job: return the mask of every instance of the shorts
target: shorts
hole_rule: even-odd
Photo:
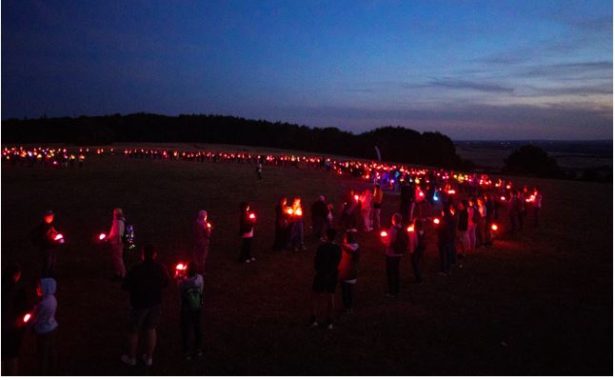
[[[156,328],[159,322],[161,313],[161,305],[156,305],[151,307],[142,309],[136,309],[132,308],[130,311],[129,324],[129,330],[134,333],[136,333],[141,330],[152,330]]]
[[[316,293],[325,293],[334,294],[336,289],[337,283],[338,283],[337,276],[328,276],[316,275],[314,278],[312,290]]]

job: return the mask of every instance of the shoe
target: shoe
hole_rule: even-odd
[[[247,259],[247,261],[246,259],[244,263],[248,264],[252,261],[249,259]]]
[[[318,322],[317,321],[315,316],[311,316],[309,320],[309,327],[314,328],[319,326]]]
[[[184,354],[184,358],[187,362],[188,361],[192,360],[192,355],[188,353],[186,354]]]
[[[328,331],[329,330],[333,330],[333,323],[329,323],[327,326]]]
[[[448,273],[446,272],[441,271],[437,273],[441,276],[448,276]]]
[[[252,262],[256,261],[256,259],[257,258],[253,257],[250,259]]]
[[[203,355],[203,351],[199,349],[200,350],[196,350],[195,355],[197,357],[202,357]]]
[[[135,358],[131,358],[127,355],[125,354],[121,356],[121,361],[125,364],[131,366],[135,366],[136,364],[136,360]]]
[[[393,298],[396,296],[390,293],[386,293],[385,296],[389,298]]]
[[[143,362],[147,367],[151,367],[153,363],[152,357],[150,357],[148,358],[145,354],[141,356],[143,357],[142,358]]]

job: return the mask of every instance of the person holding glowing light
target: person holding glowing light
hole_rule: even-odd
[[[213,227],[212,223],[208,221],[208,214],[206,210],[199,210],[194,226],[194,241],[193,260],[199,273],[205,273],[206,262],[207,260],[211,236]]]
[[[251,247],[254,236],[254,228],[256,221],[256,214],[251,210],[250,205],[246,202],[242,202],[240,205],[240,229],[241,243],[239,261],[247,264],[256,261],[256,258],[251,255]]]
[[[304,243],[304,233],[303,212],[300,198],[297,197],[293,199],[292,207],[288,210],[291,212],[290,217],[291,222],[290,229],[290,242],[291,248],[293,252],[297,252],[300,250],[306,250]]]
[[[121,280],[126,276],[126,270],[124,262],[124,245],[123,238],[125,231],[125,220],[123,215],[123,211],[120,207],[113,210],[113,218],[112,225],[108,234],[102,239],[110,244],[111,255],[114,271],[114,279]]]
[[[55,269],[57,261],[57,250],[58,246],[64,243],[64,237],[56,230],[54,225],[55,215],[53,211],[49,210],[43,214],[43,222],[31,232],[31,239],[33,244],[39,249],[42,262],[42,277],[47,277],[55,275]]]
[[[11,263],[4,271],[2,277],[2,306],[1,310],[2,314],[2,375],[14,376],[18,375],[18,368],[20,351],[26,328],[26,323],[30,320],[24,316],[30,315],[28,312],[28,299],[25,288],[23,285],[21,267],[16,263]]]

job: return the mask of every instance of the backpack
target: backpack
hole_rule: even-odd
[[[203,304],[203,295],[201,291],[198,287],[192,287],[187,289],[183,293],[183,297],[182,305],[189,310],[193,311],[200,310]]]
[[[409,238],[407,233],[401,228],[396,228],[397,232],[396,237],[391,246],[395,254],[401,255],[405,254],[408,250],[409,242]]]

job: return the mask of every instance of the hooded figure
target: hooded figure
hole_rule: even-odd
[[[208,254],[209,247],[212,227],[210,223],[207,221],[208,217],[208,213],[204,210],[200,210],[194,225],[194,249],[193,253],[194,261],[197,267],[197,271],[200,273],[205,273],[205,266]]]
[[[56,358],[56,333],[58,325],[55,316],[57,305],[57,301],[55,296],[57,284],[54,278],[41,278],[37,291],[38,295],[41,297],[39,303],[35,306],[34,313],[33,328],[37,336],[37,348],[39,360],[40,371],[42,375],[47,375],[52,374],[55,368]]]

